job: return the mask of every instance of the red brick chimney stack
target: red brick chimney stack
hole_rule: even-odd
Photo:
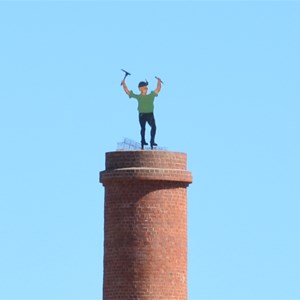
[[[192,174],[186,170],[186,154],[164,151],[117,151],[106,153],[106,170],[100,173],[100,182],[105,186],[105,213],[104,236],[104,275],[103,300],[129,300],[134,299],[146,300],[167,299],[187,300],[187,187],[192,181]]]

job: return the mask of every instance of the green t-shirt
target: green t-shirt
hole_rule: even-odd
[[[153,112],[154,108],[154,98],[158,96],[158,94],[156,94],[153,90],[150,94],[143,96],[145,95],[138,94],[140,95],[135,94],[131,91],[130,90],[129,98],[134,98],[138,100],[138,111],[141,113],[149,113]]]

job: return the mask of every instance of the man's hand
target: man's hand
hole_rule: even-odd
[[[162,83],[163,83],[161,79],[159,77],[155,76],[156,79]]]

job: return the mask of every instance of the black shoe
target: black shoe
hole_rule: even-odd
[[[154,146],[157,146],[157,143],[153,142],[151,142],[150,145],[151,145],[151,149],[153,149]]]
[[[148,143],[145,141],[141,141],[141,149],[144,150],[144,146],[148,146]]]

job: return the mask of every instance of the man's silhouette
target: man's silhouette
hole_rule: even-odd
[[[149,94],[147,96],[148,86],[148,81],[143,81],[139,83],[138,87],[141,93],[139,94],[135,94],[128,89],[124,79],[122,83],[124,90],[129,97],[130,98],[134,98],[138,100],[139,121],[141,129],[141,141],[142,149],[144,149],[144,145],[148,145],[145,139],[145,135],[146,123],[148,122],[151,128],[151,139],[150,141],[151,149],[153,149],[153,146],[157,146],[156,142],[155,144],[156,125],[153,110],[154,112],[154,98],[157,97],[161,89],[161,79],[157,78],[158,82],[157,83],[157,88]]]

